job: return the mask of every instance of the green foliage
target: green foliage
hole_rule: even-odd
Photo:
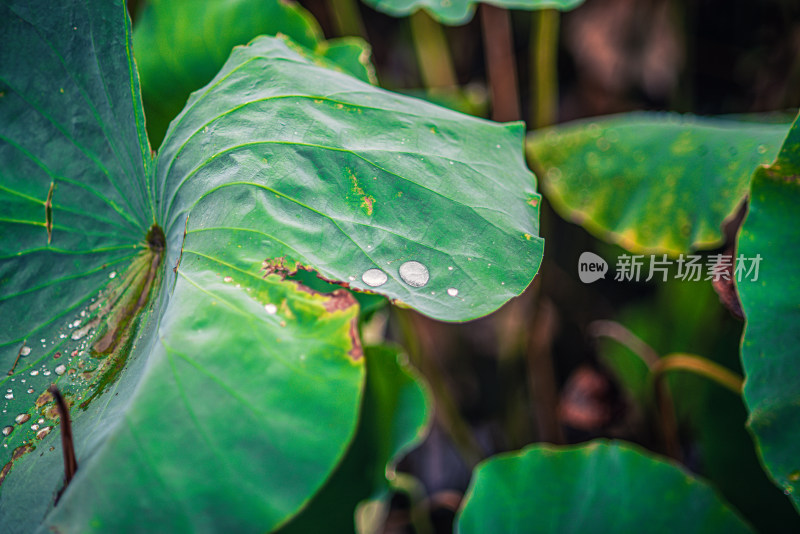
[[[365,81],[374,82],[374,70],[369,61],[370,48],[363,40],[356,38],[337,39],[325,42],[317,21],[304,9],[296,3],[282,0],[150,0],[145,5],[137,21],[133,37],[135,55],[140,78],[149,136],[154,145],[159,145],[170,122],[183,108],[190,93],[200,88],[213,78],[225,62],[234,46],[244,45],[259,35],[285,35],[302,46],[331,61],[341,69]]]
[[[750,414],[748,424],[758,443],[758,449],[767,470],[775,481],[792,500],[796,508],[800,510],[800,457],[798,453],[798,419],[800,415],[800,367],[797,362],[800,355],[800,308],[800,282],[796,273],[800,241],[797,229],[800,200],[800,117],[794,123],[776,159],[771,165],[759,167],[753,175],[748,213],[738,237],[736,253],[748,258],[760,256],[758,280],[747,279],[738,283],[738,290],[747,320],[741,351],[746,377],[744,396]]]
[[[519,533],[618,532],[637,532],[644,529],[650,532],[720,533],[747,532],[752,531],[707,484],[679,467],[647,453],[636,447],[619,442],[596,441],[587,445],[560,447],[545,445],[530,446],[522,451],[495,456],[477,467],[458,518],[457,531],[461,534],[489,532]]]
[[[579,224],[598,237],[635,252],[664,252],[677,255],[695,248],[712,248],[722,243],[721,224],[732,215],[747,193],[750,176],[754,167],[773,159],[788,128],[785,124],[771,124],[648,113],[634,113],[562,125],[533,132],[528,139],[527,154],[543,172],[543,187],[548,199],[561,216]]]
[[[364,393],[365,363],[358,331],[359,306],[346,288],[322,294],[292,279],[294,272],[304,269],[351,288],[379,293],[441,319],[461,322],[490,312],[527,287],[542,258],[535,179],[523,164],[521,124],[496,125],[381,90],[332,68],[330,61],[287,40],[263,37],[235,50],[218,75],[189,100],[154,158],[148,145],[131,42],[131,27],[123,1],[62,2],[47,9],[21,1],[0,4],[0,27],[8,43],[0,49],[0,198],[5,210],[0,222],[0,304],[4,321],[0,331],[0,368],[12,371],[0,381],[7,390],[0,426],[12,429],[2,436],[0,510],[7,531],[28,531],[44,516],[44,527],[66,532],[123,531],[140,523],[144,509],[150,531],[236,530],[261,532],[286,523],[326,484],[336,484],[336,468],[348,469],[347,450],[374,446],[371,468],[396,461],[397,454],[418,439],[428,409],[418,385],[396,368],[385,351],[368,352],[368,390]],[[54,509],[54,497],[62,486],[58,417],[45,389],[55,381],[70,403],[79,471]],[[361,280],[368,269],[382,269],[388,281],[377,287]],[[381,493],[382,476],[360,487],[358,499]],[[375,405],[359,408],[366,395]],[[340,55],[329,47],[323,56]]]
[[[359,503],[365,500],[387,500],[389,488],[387,477],[394,478],[394,467],[404,453],[419,443],[424,435],[432,413],[431,399],[408,365],[399,361],[397,350],[386,347],[369,347],[366,351],[367,379],[358,430],[344,459],[322,489],[299,515],[278,531],[283,534],[327,531],[341,533],[354,531],[354,511]]]
[[[420,9],[424,9],[436,20],[447,25],[459,25],[467,23],[473,17],[478,1],[472,0],[364,0],[364,2],[377,10],[393,16],[406,16]],[[548,9],[556,9],[564,11],[571,10],[582,4],[584,0],[490,0],[483,3],[490,4],[509,9],[531,10]]]

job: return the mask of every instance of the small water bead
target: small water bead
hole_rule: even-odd
[[[52,429],[53,428],[49,426],[43,428],[37,432],[36,437],[38,439],[42,439],[48,435]]]
[[[451,271],[455,270],[454,269],[452,266],[448,266],[448,270]]]
[[[452,297],[456,297],[457,296],[459,292],[458,289],[452,287],[447,289],[447,294]]]
[[[32,424],[31,427],[31,429],[35,431],[40,429],[38,424]]]
[[[39,374],[39,371],[37,370],[32,370],[30,373],[31,376],[35,376]]]
[[[378,287],[384,284],[388,281],[388,277],[386,273],[381,270],[376,268],[372,268],[364,272],[362,276],[362,281],[366,284],[371,287]]]
[[[233,281],[233,278],[230,276],[225,276],[223,279],[223,280],[225,283],[229,283]]]
[[[413,287],[423,287],[428,283],[430,276],[427,267],[420,262],[412,260],[404,263],[400,266],[399,271],[400,276],[404,282]]]
[[[7,426],[2,429],[2,433],[5,437],[6,436],[10,435],[13,430],[13,427],[11,426]]]
[[[20,351],[20,355],[22,356],[26,356],[30,354],[31,352],[31,348],[24,345]]]
[[[15,418],[16,423],[21,424],[25,423],[26,422],[30,419],[30,415],[26,413],[22,413],[18,415]]]
[[[267,313],[271,315],[272,315],[276,314],[277,310],[277,306],[275,304],[269,303],[264,306],[264,307]]]
[[[57,366],[54,371],[57,375],[61,376],[62,375],[66,372],[66,366],[62,364],[62,365]]]
[[[34,389],[33,388],[29,388],[27,391],[28,394],[30,394],[34,393]]]
[[[110,279],[114,279],[117,275],[116,271],[111,271],[113,272],[109,273],[109,277]]]
[[[38,421],[39,424],[43,424],[45,421],[45,419],[44,418],[40,418]]]
[[[4,398],[8,400],[12,400],[14,397],[13,393],[6,393],[4,396]]]

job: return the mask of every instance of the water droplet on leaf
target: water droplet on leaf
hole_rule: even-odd
[[[62,364],[62,365],[57,366],[54,371],[57,375],[61,376],[62,375],[66,372],[66,366]]]
[[[17,415],[15,419],[16,423],[21,424],[25,423],[26,422],[30,419],[30,415],[26,413],[22,413],[22,414]]]
[[[364,272],[362,276],[362,281],[366,284],[371,287],[379,287],[387,282],[388,278],[387,274],[383,271],[377,268],[373,268]]]
[[[274,315],[277,311],[277,307],[275,304],[269,303],[264,306],[267,313],[271,315]]]
[[[399,269],[399,274],[404,282],[413,287],[423,287],[429,282],[429,273],[427,268],[421,262],[411,260],[401,265]]]
[[[2,429],[2,433],[5,437],[6,436],[10,435],[13,430],[13,427],[9,426],[7,426]]]
[[[447,289],[447,294],[452,297],[456,297],[457,296],[459,292],[458,289],[452,287]]]

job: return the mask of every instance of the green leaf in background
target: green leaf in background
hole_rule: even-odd
[[[169,242],[179,242],[187,232],[182,255],[212,256],[221,268],[280,275],[311,267],[326,280],[340,281],[353,289],[377,292],[439,320],[464,321],[488,314],[527,288],[540,263],[544,244],[538,236],[539,195],[522,156],[523,126],[520,122],[502,125],[463,115],[420,101],[396,95],[311,62],[279,38],[259,38],[246,47],[238,47],[217,77],[190,98],[187,107],[172,124],[157,159],[158,204]],[[168,251],[168,266],[177,264],[181,252],[175,247]]]
[[[722,223],[733,214],[746,194],[752,169],[758,164],[772,161],[788,129],[788,125],[688,117],[675,114],[633,113],[616,116],[582,121],[536,131],[529,135],[527,153],[544,174],[543,189],[556,211],[565,218],[582,226],[597,237],[619,245],[632,252],[681,254],[697,248],[712,248],[722,243]]]
[[[394,467],[404,454],[423,439],[432,414],[431,400],[421,381],[406,364],[399,361],[397,351],[388,347],[368,347],[366,351],[367,378],[358,430],[343,461],[322,489],[302,512],[278,532],[283,533],[333,532],[342,533],[354,531],[354,514],[357,504],[366,499],[387,500],[389,487],[386,476],[393,477]]]
[[[537,237],[539,195],[522,156],[522,124],[497,125],[395,95],[320,65],[328,63],[283,40],[265,37],[236,50],[217,78],[194,96],[171,130],[155,162],[147,143],[124,1],[74,1],[46,7],[21,0],[0,5],[0,29],[9,41],[0,51],[0,193],[5,210],[0,221],[0,368],[12,372],[3,378],[0,510],[5,531],[28,532],[46,516],[44,527],[66,532],[124,531],[146,522],[147,531],[192,532],[203,529],[263,532],[285,522],[312,498],[341,460],[356,431],[365,369],[357,333],[358,305],[346,289],[323,295],[286,277],[302,267],[350,287],[379,292],[444,320],[467,320],[492,311],[528,286],[540,263],[544,243]],[[55,381],[70,402],[79,470],[54,509],[52,500],[63,485],[57,414],[45,389]]]
[[[366,4],[381,12],[398,17],[409,15],[420,9],[427,11],[435,20],[448,25],[461,25],[470,21],[479,2],[475,0],[363,0]],[[491,0],[483,2],[489,4],[508,9],[530,10],[551,9],[557,9],[563,11],[571,10],[582,4],[584,0]]]
[[[647,453],[635,446],[621,442],[596,441],[586,445],[563,447],[534,445],[517,452],[502,454],[489,459],[476,468],[457,520],[457,532],[464,534],[491,532],[518,533],[541,533],[644,532],[721,533],[748,532],[752,531],[706,483],[694,477],[678,466]]]
[[[757,281],[752,275],[736,282],[746,319],[746,325],[741,351],[746,377],[744,396],[749,412],[749,427],[757,440],[761,457],[770,475],[791,499],[796,508],[800,510],[800,370],[797,364],[800,352],[800,284],[796,269],[800,258],[800,234],[798,230],[800,198],[800,124],[796,119],[777,157],[771,165],[759,167],[753,175],[748,213],[738,236],[737,256],[744,258],[743,267],[752,268],[752,258],[760,257]]]
[[[742,398],[705,377],[683,371],[669,373],[666,377],[672,399],[683,446],[692,469],[704,477],[760,532],[771,532],[800,530],[800,517],[768,478],[761,467],[752,438],[745,428],[746,412]],[[694,282],[673,280],[657,286],[654,298],[631,304],[621,309],[615,319],[654,349],[657,354],[663,356],[673,353],[688,353],[700,355],[741,375],[738,341],[741,337],[741,326],[720,303],[719,298],[709,282]],[[643,425],[649,422],[651,427],[658,424],[659,415],[654,406],[654,386],[647,364],[625,346],[608,339],[598,339],[598,358],[617,376],[617,382],[627,394],[631,409],[637,409]]]
[[[344,71],[366,81],[375,82],[374,70],[369,60],[371,49],[367,43],[357,37],[325,41],[318,23],[309,12],[291,0],[149,0],[138,18],[134,33],[134,52],[140,76],[148,130],[151,140],[155,146],[159,145],[170,122],[183,108],[190,93],[205,85],[222,67],[234,46],[244,45],[259,35],[275,35],[280,33],[289,37],[295,42],[340,66]]]

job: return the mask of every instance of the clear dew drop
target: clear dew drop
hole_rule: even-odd
[[[452,266],[448,266],[448,270],[451,271],[453,271],[454,268]]]
[[[409,285],[413,287],[424,287],[428,282],[430,277],[427,267],[420,262],[412,260],[402,264],[399,269],[399,273],[402,280]]]
[[[20,355],[22,356],[26,356],[30,354],[31,352],[31,348],[24,345],[20,351]]]
[[[4,396],[4,398],[8,400],[12,400],[14,397],[13,393],[6,393]]]
[[[43,428],[37,432],[36,437],[38,439],[42,439],[48,435],[52,429],[53,428],[49,426]]]
[[[5,437],[6,436],[10,435],[13,430],[13,427],[11,426],[7,426],[2,429],[2,433]]]
[[[225,283],[229,283],[233,281],[233,278],[230,276],[225,276],[223,279],[223,280]]]
[[[35,376],[39,374],[39,371],[37,370],[32,370],[30,373],[31,376]]]
[[[22,424],[26,422],[30,419],[30,415],[26,413],[21,413],[15,417],[15,422],[19,424]]]
[[[277,306],[275,304],[269,303],[264,306],[264,307],[267,313],[271,315],[272,315],[276,314],[277,310]]]
[[[456,297],[457,296],[459,292],[458,289],[452,287],[447,289],[447,294],[452,297]]]
[[[66,366],[62,364],[62,365],[57,366],[54,371],[57,375],[61,376],[62,375],[66,372]]]
[[[113,272],[109,273],[109,277],[110,279],[114,279],[117,275],[116,271],[111,271]]]
[[[28,394],[30,394],[34,393],[34,389],[33,388],[29,388],[27,391]]]
[[[369,269],[362,274],[362,281],[366,284],[371,287],[378,287],[386,283],[388,279],[387,274],[383,271],[377,268]]]
[[[31,429],[35,431],[40,429],[38,424],[32,424],[31,427]]]

